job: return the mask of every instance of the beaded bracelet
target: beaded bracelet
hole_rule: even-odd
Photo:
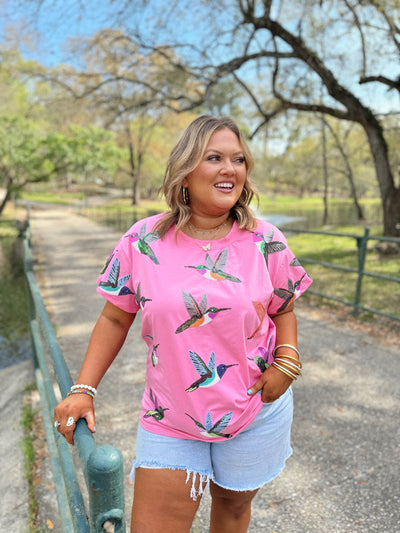
[[[275,357],[277,349],[282,347],[286,347],[291,349],[295,351],[299,358],[300,358],[300,354],[297,348],[292,345],[288,344],[286,344],[276,345],[273,351],[273,354]]]
[[[76,388],[73,390],[69,390],[71,391],[67,393],[67,396],[69,396],[73,394],[86,394],[92,397],[93,400],[95,398],[95,394],[91,391],[86,389],[76,389]]]
[[[70,390],[72,391],[78,389],[85,389],[92,392],[94,395],[94,397],[97,393],[97,389],[89,385],[79,384],[75,384],[77,385],[73,385]]]
[[[297,379],[297,376],[288,370],[284,369],[280,364],[274,362],[270,365],[276,368],[285,374],[292,379],[295,380]]]

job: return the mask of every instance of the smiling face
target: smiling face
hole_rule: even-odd
[[[189,203],[193,216],[206,217],[220,217],[229,212],[241,196],[246,179],[247,171],[245,157],[240,143],[235,133],[228,129],[221,129],[212,134],[199,164],[183,181],[182,185],[188,189],[189,197]]]

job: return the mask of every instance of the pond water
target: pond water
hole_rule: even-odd
[[[29,329],[29,301],[24,274],[22,256],[22,244],[20,239],[7,239],[0,239],[0,369],[22,361],[31,357],[31,349]]]
[[[285,228],[314,229],[323,225],[323,210],[309,210],[292,208],[287,212],[282,212],[276,213],[272,210],[269,212],[257,213],[258,216],[267,220],[277,226]],[[330,206],[329,208],[327,225],[350,225],[358,223],[356,210],[353,205],[347,204]],[[379,224],[383,218],[380,205],[371,205],[363,208],[364,215],[366,220]]]

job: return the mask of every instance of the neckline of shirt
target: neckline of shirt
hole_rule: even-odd
[[[236,221],[234,221],[231,229],[227,235],[219,239],[210,240],[204,239],[199,239],[189,236],[181,231],[178,232],[178,239],[182,241],[187,245],[189,245],[192,247],[201,248],[205,251],[223,247],[225,245],[232,242],[244,237],[247,232],[240,229]],[[173,232],[175,232],[175,226],[173,228]]]

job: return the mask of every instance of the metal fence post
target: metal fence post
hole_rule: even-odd
[[[109,445],[104,445],[95,449],[90,455],[88,460],[86,473],[90,504],[90,518],[91,532],[96,533],[105,533],[104,524],[108,522],[114,526],[113,532],[118,533],[125,533],[124,506],[123,477],[123,461],[122,456],[119,450]]]
[[[367,249],[367,244],[369,236],[369,228],[366,227],[364,233],[362,237],[357,238],[358,256],[358,275],[355,294],[353,316],[357,316],[359,311],[359,306],[361,297],[362,283],[364,272],[365,261]]]

